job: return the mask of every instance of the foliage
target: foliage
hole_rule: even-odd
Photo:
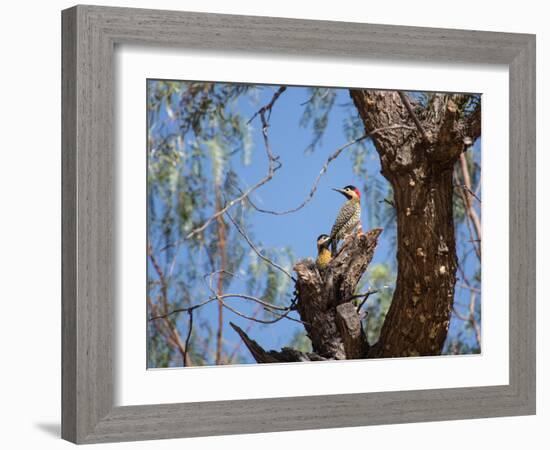
[[[148,265],[148,296],[161,312],[165,312],[164,303],[166,299],[170,310],[187,307],[211,295],[210,288],[220,282],[224,290],[231,289],[236,276],[244,277],[250,292],[271,303],[281,303],[288,286],[287,280],[252,254],[235,229],[229,226],[223,218],[190,239],[184,239],[188,233],[203,223],[216,209],[216,198],[223,202],[236,196],[242,183],[233,167],[249,165],[252,150],[251,127],[240,113],[237,104],[239,97],[246,94],[253,103],[257,87],[250,85],[230,85],[214,83],[179,82],[150,80],[148,86],[148,242],[159,261],[168,287],[164,300],[161,286],[154,281],[159,277],[150,261]],[[195,311],[196,319],[190,342],[201,343],[193,346],[194,352],[190,356],[195,365],[212,364],[212,351],[198,352],[198,347],[211,348],[215,332],[213,323],[207,316],[213,314],[213,309]],[[181,364],[180,355],[164,341],[153,323],[148,324],[148,367],[164,367]],[[290,267],[292,256],[290,249],[266,249],[271,258],[280,258],[286,266]],[[233,213],[238,223],[244,226],[250,209],[244,204],[234,208]],[[187,318],[169,318],[185,337]],[[225,264],[224,271],[205,280],[204,275],[218,271],[222,251]],[[220,241],[220,228],[226,233],[223,245]]]
[[[307,335],[305,331],[297,331],[289,342],[288,346],[301,352],[307,353],[312,351],[312,347],[311,342]]]
[[[380,263],[369,266],[366,274],[366,278],[359,290],[362,292],[367,292],[366,285],[370,289],[378,291],[370,296],[364,309],[366,316],[363,322],[363,326],[367,333],[367,339],[371,345],[377,342],[379,335],[393,296],[393,288],[395,281],[395,273],[388,264]]]

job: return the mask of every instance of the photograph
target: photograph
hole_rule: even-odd
[[[146,321],[147,369],[267,363],[316,362],[385,358],[450,357],[482,354],[482,164],[481,121],[482,95],[478,93],[391,90],[357,87],[294,86],[191,80],[146,79],[146,109],[147,245]]]

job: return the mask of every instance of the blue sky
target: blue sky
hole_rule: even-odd
[[[258,206],[273,210],[286,210],[300,204],[306,197],[329,154],[350,140],[345,135],[342,125],[350,110],[341,105],[351,102],[346,89],[338,90],[336,104],[331,113],[328,127],[320,145],[313,153],[304,151],[312,139],[312,130],[298,125],[304,109],[303,103],[311,96],[306,88],[291,87],[287,89],[274,106],[270,120],[269,136],[273,152],[281,158],[282,166],[271,181],[254,192],[251,197]],[[369,185],[380,183],[387,186],[388,182],[381,176],[379,158],[371,143],[367,142],[366,163],[368,173],[367,178],[356,175],[352,169],[351,148],[344,151],[329,167],[328,171],[321,180],[314,198],[302,209],[295,213],[282,216],[252,213],[248,222],[255,241],[267,248],[290,246],[296,259],[315,256],[316,250],[315,239],[320,234],[329,232],[338,210],[345,199],[330,188],[353,184],[360,188],[367,186],[362,203],[362,221],[364,229],[382,225],[369,213],[369,209],[388,206],[375,205],[368,195]],[[267,162],[260,130],[260,121],[257,117],[253,122],[253,143],[250,164],[245,166],[240,155],[233,156],[233,166],[244,188],[252,185],[266,174]],[[277,349],[287,344],[296,331],[303,329],[301,324],[283,320],[271,325],[255,324],[248,334],[266,349]],[[379,261],[388,264],[395,269],[394,229],[390,227],[382,233],[371,267]],[[238,110],[246,118],[251,117],[258,108],[268,103],[277,87],[264,86],[256,103],[252,103],[248,96],[243,96],[237,103]],[[250,323],[226,310],[224,314],[225,327],[224,334],[229,348],[238,343],[240,339],[229,326],[230,320],[245,329]],[[217,321],[217,305],[213,303],[203,308],[202,315],[213,322]],[[469,275],[478,269],[478,260],[471,255],[466,258],[464,268]],[[247,314],[253,313],[253,306],[243,301],[233,300],[231,304]],[[457,288],[455,299],[456,304],[468,304],[469,293]],[[246,293],[246,284],[236,278],[228,291]],[[182,314],[179,324],[181,334],[185,337],[187,330],[187,316]],[[469,245],[460,236],[467,236],[464,229],[459,229],[457,235],[458,246]],[[454,335],[461,324],[454,318],[451,323],[450,335]],[[480,154],[479,141],[472,150]],[[293,292],[289,286],[289,295]]]

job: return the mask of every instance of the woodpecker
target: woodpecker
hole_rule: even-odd
[[[321,271],[325,269],[331,260],[332,256],[330,249],[329,251],[330,240],[330,236],[325,234],[321,234],[317,239],[317,244],[318,254],[316,260],[316,264],[317,268]]]
[[[344,237],[348,234],[353,231],[360,222],[361,215],[360,192],[355,186],[349,185],[341,189],[332,189],[344,195],[348,199],[341,208],[331,230],[330,237],[331,247],[333,257],[336,253],[338,241],[345,238]]]

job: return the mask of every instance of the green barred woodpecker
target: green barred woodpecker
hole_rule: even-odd
[[[341,208],[331,230],[330,236],[331,248],[333,257],[336,254],[338,241],[343,239],[356,228],[360,222],[361,216],[360,192],[355,186],[349,185],[341,189],[332,189],[344,195],[348,199]]]
[[[321,271],[325,269],[331,260],[332,256],[330,249],[329,251],[330,240],[330,236],[325,234],[321,234],[317,239],[317,244],[318,254],[316,260],[316,264],[317,268]]]

